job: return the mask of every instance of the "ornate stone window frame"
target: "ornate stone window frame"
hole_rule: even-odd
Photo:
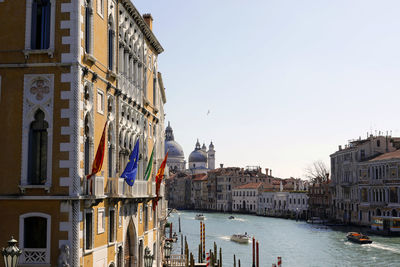
[[[52,167],[53,127],[54,80],[54,74],[25,74],[24,79],[23,106],[22,139],[22,144],[21,149],[22,153],[21,168],[21,175],[20,188],[23,194],[26,188],[44,188],[48,193],[52,184]],[[30,185],[28,182],[28,163],[29,131],[31,122],[35,120],[34,115],[39,108],[45,113],[45,119],[48,123],[48,135],[47,158],[47,178],[44,185]],[[46,86],[50,90],[42,92],[33,90],[34,86],[38,81],[43,81]]]
[[[94,225],[94,210],[92,209],[86,209],[85,208],[83,216],[84,214],[83,223],[84,221],[83,237],[83,242],[84,254],[88,254],[92,252],[94,248],[94,238],[95,240],[94,233]],[[91,235],[92,240],[91,249],[87,249],[86,246],[86,238],[87,240],[86,231],[86,214],[87,214],[90,213],[92,217],[92,230]]]
[[[46,246],[45,257],[44,261],[46,262],[41,262],[42,264],[37,266],[48,266],[50,267],[51,239],[51,216],[47,214],[38,212],[30,212],[32,213],[27,213],[20,215],[19,220],[19,234],[20,238],[19,245],[20,249],[22,249],[23,253],[20,257],[19,262],[21,265],[28,264],[27,260],[25,258],[25,254],[27,251],[24,247],[24,236],[25,238],[24,229],[24,221],[26,218],[33,217],[41,217],[46,219],[47,221],[46,225],[47,227]]]
[[[29,58],[29,54],[48,54],[52,58],[54,54],[55,46],[55,26],[56,4],[56,0],[50,0],[51,7],[50,22],[51,20],[50,31],[50,40],[48,49],[31,49],[31,35],[32,27],[31,23],[32,19],[32,5],[34,0],[26,0],[26,12],[25,35],[25,48],[23,51],[25,58]]]

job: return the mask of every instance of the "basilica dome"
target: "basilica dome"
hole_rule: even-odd
[[[189,158],[189,162],[207,162],[207,156],[205,152],[201,150],[195,150],[190,154]]]
[[[180,144],[174,140],[174,136],[172,128],[169,122],[166,131],[165,148],[165,152],[166,154],[168,150],[168,160],[176,162],[180,162],[184,164],[184,153],[182,148]]]
[[[170,140],[165,142],[165,152],[169,151],[168,152],[168,155],[169,157],[184,158],[184,153],[182,147],[177,142],[173,140]]]
[[[190,155],[189,158],[189,163],[198,162],[207,163],[207,155],[205,150],[201,149],[199,141],[197,141],[195,149]]]

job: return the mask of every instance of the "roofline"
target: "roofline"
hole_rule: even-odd
[[[127,10],[131,15],[140,28],[143,32],[146,37],[149,41],[149,42],[153,47],[156,50],[157,54],[161,54],[164,50],[160,43],[157,39],[152,31],[145,21],[142,16],[130,0],[119,0],[122,4]]]

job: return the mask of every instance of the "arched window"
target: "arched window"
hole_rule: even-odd
[[[85,52],[89,54],[91,53],[91,48],[92,44],[91,40],[92,22],[92,18],[93,12],[91,0],[86,0],[85,13]]]
[[[50,0],[34,0],[32,3],[32,11],[31,34],[31,49],[49,49],[50,40],[51,6]]]
[[[38,185],[45,184],[47,177],[47,162],[48,134],[47,130],[49,126],[47,122],[44,120],[45,116],[42,110],[39,109],[34,116],[35,120],[31,123],[30,127],[29,136],[29,146],[28,169],[28,183],[34,185]]]

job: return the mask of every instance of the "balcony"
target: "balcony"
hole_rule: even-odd
[[[40,266],[50,266],[49,261],[50,263],[49,251],[45,248],[25,248],[21,251],[23,251],[22,256],[21,254],[20,264],[28,265],[33,264]]]
[[[91,179],[87,179],[85,175],[83,183],[83,191],[85,195],[95,197],[104,197],[104,177],[96,176],[92,176]]]
[[[108,189],[107,191],[109,196],[114,197],[118,197],[123,196],[124,192],[124,186],[125,180],[122,178],[116,177],[114,178],[109,178],[108,181]]]
[[[148,190],[147,181],[143,180],[136,180],[133,186],[129,186],[128,184],[124,183],[124,194],[126,197],[139,198],[144,198],[148,197]]]

